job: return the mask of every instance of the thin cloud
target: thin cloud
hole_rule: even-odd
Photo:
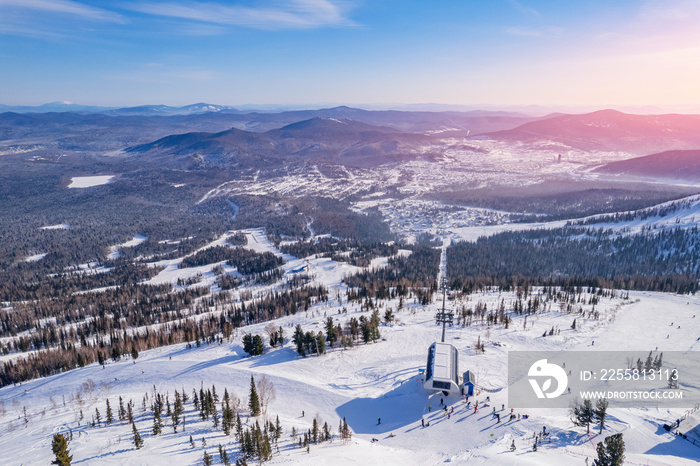
[[[16,10],[29,10],[70,15],[96,21],[103,21],[119,23],[125,23],[124,19],[119,14],[106,10],[90,6],[77,2],[69,0],[0,0],[0,10],[6,7]]]
[[[306,29],[333,26],[347,26],[355,24],[345,17],[346,5],[328,0],[289,0],[284,2],[278,2],[273,6],[254,8],[256,7],[232,6],[209,2],[194,2],[136,3],[125,5],[124,8],[149,15],[181,19],[198,22],[263,29]]]
[[[517,0],[507,0],[516,10],[525,15],[532,16],[541,16],[541,13],[537,10],[523,4]]]
[[[563,29],[558,27],[551,27],[540,29],[527,28],[517,27],[508,27],[504,28],[504,32],[510,35],[521,37],[550,37],[560,35],[563,31]]]

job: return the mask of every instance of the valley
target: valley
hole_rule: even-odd
[[[222,108],[199,113],[152,115],[148,108],[101,111],[97,113],[0,114],[0,385],[0,446],[12,462],[47,463],[53,433],[69,435],[74,464],[163,464],[169,460],[198,465],[206,451],[219,460],[219,444],[231,459],[302,465],[314,462],[393,464],[479,463],[488,464],[583,464],[607,434],[623,433],[629,464],[695,464],[700,458],[698,446],[661,427],[686,413],[679,408],[612,409],[603,435],[573,425],[566,410],[534,410],[525,418],[496,424],[490,412],[470,413],[460,397],[447,397],[451,418],[439,412],[439,397],[421,384],[427,347],[440,336],[434,317],[443,300],[438,285],[445,276],[456,321],[446,334],[460,354],[460,368],[475,370],[481,393],[476,398],[495,407],[508,405],[507,352],[530,350],[575,350],[627,348],[637,351],[694,351],[698,336],[692,319],[697,310],[700,183],[691,176],[696,159],[684,151],[695,144],[695,116],[661,118],[606,112],[584,115],[478,115],[454,112],[374,112],[342,107],[301,112],[247,113]],[[211,387],[221,398],[226,388],[242,427],[262,438],[276,431],[268,423],[280,421],[285,433],[272,437],[272,453],[245,451],[239,436],[224,432],[222,400],[213,408],[186,401],[175,418],[169,404],[184,393],[199,395]],[[256,415],[248,408],[250,377],[276,387],[264,414]],[[303,442],[315,419],[330,426],[329,442]],[[105,424],[108,399],[114,412],[121,401],[132,408],[133,424],[116,418]],[[535,452],[531,438],[545,424],[551,434]],[[674,135],[659,154],[655,126]],[[252,350],[246,338],[260,337],[262,355]],[[644,170],[647,157],[669,170]],[[680,381],[689,395],[698,389],[691,380]],[[134,425],[144,441],[143,449],[134,444]],[[345,418],[351,435],[338,428]],[[683,431],[695,436],[691,420]]]

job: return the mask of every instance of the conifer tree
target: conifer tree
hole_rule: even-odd
[[[331,435],[329,426],[328,426],[327,422],[324,422],[323,431],[323,441],[328,441],[331,439]]]
[[[52,446],[52,450],[56,458],[52,463],[61,466],[70,466],[72,459],[72,455],[70,455],[67,446],[67,440],[63,434],[55,434],[53,437]]]
[[[127,403],[127,418],[128,422],[133,423],[133,415],[132,402],[131,399],[129,403]]]
[[[97,425],[100,426],[101,424],[101,416],[98,408],[96,406],[95,411],[96,411],[96,415],[95,417]]]
[[[240,417],[241,416],[237,414],[236,427],[236,438],[239,442],[242,441],[243,435],[242,423]]]
[[[118,413],[119,419],[120,421],[124,421],[126,417],[126,410],[125,410],[122,397],[120,395],[119,400],[119,415]]]
[[[155,436],[161,434],[162,430],[162,426],[160,414],[158,410],[154,410],[154,414],[153,435]]]
[[[352,435],[352,434],[346,421],[345,417],[344,417],[342,423],[343,421],[342,430],[342,437],[345,442],[349,441]]]
[[[624,454],[625,446],[622,435],[623,434],[619,433],[605,438],[604,442],[599,442],[596,449],[598,457],[593,463],[594,466],[621,466],[623,463],[625,458]]]
[[[132,428],[134,437],[133,439],[136,449],[140,449],[143,445],[143,441],[135,425],[135,423],[132,423]]]
[[[677,389],[679,388],[678,379],[678,372],[676,368],[674,368],[670,373],[668,381],[668,388],[673,389]]]
[[[594,411],[594,415],[595,419],[599,424],[600,431],[601,435],[604,427],[608,402],[606,399],[598,399],[596,402],[596,406]]]
[[[296,325],[293,340],[296,345],[298,354],[303,357],[307,356],[306,355],[305,346],[305,335],[302,328],[300,324]]]
[[[316,347],[318,355],[326,353],[325,352],[325,346],[326,340],[324,335],[322,331],[319,331],[317,335],[316,342]]]
[[[326,339],[330,347],[333,348],[334,344],[336,340],[335,326],[332,317],[328,316],[326,323]]]
[[[260,407],[258,395],[256,389],[254,380],[251,374],[251,383],[250,392],[249,407],[253,417],[257,417],[260,413]]]
[[[572,422],[577,426],[587,426],[587,432],[590,433],[590,425],[594,420],[594,410],[590,399],[584,399],[583,404],[579,405],[578,404],[574,407],[572,412],[573,416]]]
[[[111,424],[113,419],[113,415],[109,400],[108,398],[106,401],[106,424],[109,425]]]
[[[203,462],[205,466],[211,466],[211,457],[205,450],[203,458]]]
[[[276,417],[275,434],[275,441],[277,441],[280,437],[281,439],[282,431],[283,433],[282,428],[279,418],[279,416]]]

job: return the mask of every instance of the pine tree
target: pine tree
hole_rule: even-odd
[[[676,368],[674,368],[670,373],[668,381],[668,388],[673,389],[677,389],[679,388],[678,379],[678,372]]]
[[[306,355],[305,346],[305,335],[302,328],[300,324],[297,324],[293,338],[293,341],[296,345],[298,354],[303,357],[307,356]]]
[[[343,440],[347,443],[351,438],[352,434],[346,421],[345,417],[344,416],[342,423],[343,421],[342,430],[342,434],[341,436]]]
[[[319,331],[316,338],[316,345],[317,353],[320,354],[324,354],[325,352],[325,346],[326,340],[324,335],[322,331]]]
[[[255,351],[255,355],[262,355],[264,352],[264,344],[261,336],[257,334],[254,337],[254,342],[253,340]]]
[[[577,426],[586,426],[589,434],[590,432],[590,423],[592,423],[594,419],[594,410],[590,399],[585,399],[581,405],[576,405],[573,409],[573,417],[572,422]]]
[[[162,433],[162,426],[160,414],[158,409],[154,409],[154,414],[153,435],[156,436]]]
[[[605,438],[605,445],[601,442],[598,443],[596,449],[598,457],[593,463],[594,466],[621,466],[623,463],[625,458],[624,454],[625,446],[622,435],[623,434],[619,433]]]
[[[319,430],[318,426],[318,422],[316,418],[313,419],[312,430],[312,435],[313,443],[316,444],[318,443]]]
[[[127,418],[128,422],[133,423],[133,415],[132,402],[130,399],[130,401],[127,405]]]
[[[120,395],[119,400],[119,419],[120,421],[124,421],[126,417],[126,412],[124,406],[122,397]]]
[[[101,420],[101,416],[98,408],[97,407],[95,408],[96,414],[95,418],[98,426],[100,426]]]
[[[595,419],[599,424],[601,434],[604,427],[606,415],[606,411],[608,406],[608,401],[605,399],[598,399],[596,402],[596,406],[594,411],[594,415]]]
[[[256,389],[254,380],[251,374],[251,385],[250,392],[249,407],[253,417],[257,417],[260,413],[260,407],[258,395]]]
[[[279,419],[279,416],[276,417],[275,434],[275,441],[276,441],[280,438],[281,438],[283,430]]]
[[[653,367],[652,351],[651,353],[651,350],[645,362],[644,367],[644,371],[647,373],[649,373]]]
[[[132,345],[131,350],[131,356],[134,360],[138,358],[139,354],[134,345]]]
[[[111,424],[113,419],[113,415],[109,400],[108,398],[106,401],[106,424],[109,425]]]
[[[67,440],[63,434],[55,434],[53,437],[52,446],[52,450],[56,458],[52,463],[61,466],[70,466],[72,459],[72,455],[70,455],[67,446]]]
[[[192,449],[194,449],[196,446],[194,441],[192,435],[189,436],[189,441]]]
[[[203,462],[205,466],[211,466],[211,457],[205,450],[203,458]]]
[[[330,347],[333,348],[336,338],[335,326],[332,317],[328,316],[326,323],[326,339],[328,342]]]
[[[242,423],[240,417],[241,416],[237,414],[236,425],[236,439],[241,442],[243,434]]]
[[[134,423],[132,423],[132,427],[134,438],[133,440],[135,445],[136,449],[140,449],[143,445],[143,441]]]
[[[223,463],[225,466],[229,466],[230,464],[230,460],[225,449],[224,448],[221,459]]]
[[[394,315],[392,310],[391,308],[387,308],[386,312],[385,310],[384,319],[385,323],[390,324],[392,323],[394,319]]]

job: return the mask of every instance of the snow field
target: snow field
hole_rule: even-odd
[[[116,177],[113,175],[102,175],[98,176],[87,176],[71,177],[71,183],[66,187],[71,188],[85,188],[103,185],[112,181],[112,179]]]
[[[439,408],[441,395],[423,390],[418,370],[425,365],[427,347],[441,332],[432,319],[436,304],[425,308],[406,299],[404,309],[397,312],[398,300],[381,302],[380,316],[386,307],[393,307],[398,321],[392,326],[381,325],[382,341],[345,350],[334,348],[323,356],[298,357],[289,339],[297,322],[306,330],[321,331],[327,315],[341,323],[360,314],[357,304],[331,302],[314,305],[310,310],[272,322],[284,328],[287,342],[283,348],[267,349],[265,355],[250,358],[242,351],[241,338],[244,333],[263,333],[266,322],[237,330],[233,343],[207,344],[189,349],[182,344],[142,352],[137,360],[108,361],[104,370],[98,364],[0,390],[0,447],[8,464],[47,464],[51,458],[50,440],[53,432],[73,430],[75,440],[69,445],[76,464],[199,464],[205,449],[217,459],[220,442],[233,459],[237,450],[235,439],[213,430],[211,421],[200,421],[190,402],[186,406],[186,431],[174,434],[168,419],[161,436],[151,436],[152,416],[140,410],[143,393],[169,392],[172,401],[174,390],[215,386],[221,398],[224,388],[247,403],[250,377],[268,376],[278,393],[268,412],[278,416],[286,432],[270,464],[307,464],[327,462],[342,464],[435,464],[443,462],[489,464],[583,464],[585,457],[594,458],[594,444],[615,432],[622,432],[627,446],[627,464],[674,465],[696,464],[700,459],[700,448],[659,429],[661,424],[679,416],[678,410],[650,409],[610,410],[608,426],[601,437],[594,428],[589,438],[583,429],[572,426],[567,412],[560,410],[531,410],[529,420],[496,423],[490,413],[493,406],[507,405],[507,351],[522,349],[586,349],[595,338],[597,349],[619,349],[621,340],[632,349],[648,349],[651,344],[665,350],[691,350],[697,339],[691,315],[700,309],[700,298],[631,292],[631,302],[621,306],[620,300],[603,299],[597,309],[603,314],[599,322],[577,316],[577,331],[568,329],[574,317],[554,310],[528,317],[528,330],[522,330],[523,317],[515,317],[509,330],[476,322],[470,327],[448,329],[447,341],[457,346],[460,354],[460,372],[470,368],[478,374],[478,384],[489,388],[490,406],[484,406],[486,393],[477,396],[482,407],[476,414],[454,395],[445,401],[454,411],[448,420]],[[289,436],[293,425],[297,430],[308,429],[315,414],[336,433],[339,420],[344,416],[355,434],[348,446],[339,441],[312,447],[308,456]],[[118,421],[107,427],[84,427],[97,407],[105,418],[105,401],[108,397],[116,417],[119,396],[135,402],[136,425],[145,441],[143,450],[133,449],[131,427]],[[659,314],[682,325],[673,339],[666,339],[666,325],[649,325],[639,332],[639,322],[658,318]],[[486,293],[470,296],[469,306],[481,300],[492,310],[501,300],[514,300],[513,294]],[[531,452],[531,435],[545,424],[552,440]],[[477,356],[471,349],[478,335],[486,344],[486,353]],[[541,338],[543,328],[559,327],[562,334]],[[77,426],[80,406],[76,396],[80,390],[84,420]],[[81,386],[92,381],[92,398]],[[29,421],[25,428],[22,407],[27,406]],[[194,451],[189,444],[189,434],[197,441]],[[516,440],[517,451],[509,452],[511,441]],[[421,428],[421,417],[431,424]],[[206,438],[207,448],[201,447],[201,437]]]

